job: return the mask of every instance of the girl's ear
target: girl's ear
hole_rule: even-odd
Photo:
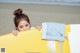
[[[17,30],[19,29],[14,29]]]
[[[31,24],[30,27],[31,29]]]
[[[19,30],[16,28],[15,26],[15,30]]]

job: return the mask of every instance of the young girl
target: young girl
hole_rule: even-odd
[[[13,14],[15,15],[14,20],[14,22],[16,29],[13,31],[12,32],[13,35],[17,35],[19,33],[17,32],[28,30],[32,29],[31,28],[31,26],[29,18],[26,14],[23,13],[22,9],[18,9],[16,10],[15,10]],[[42,28],[39,26],[34,27],[40,30]]]
[[[22,31],[29,30],[32,28],[30,22],[29,17],[25,14],[23,13],[22,9],[18,9],[16,10],[15,10],[13,14],[15,15],[14,20],[15,28],[17,28],[13,31],[12,32],[13,35],[17,35],[18,33],[18,32]],[[33,28],[38,28],[36,29],[41,30],[41,26],[37,26]],[[67,37],[66,36],[66,38],[67,38]]]

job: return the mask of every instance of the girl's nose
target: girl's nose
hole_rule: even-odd
[[[25,26],[23,29],[24,31],[28,29],[26,28]]]

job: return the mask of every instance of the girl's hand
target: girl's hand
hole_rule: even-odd
[[[14,30],[10,33],[13,34],[15,36],[17,36],[19,31],[18,30]]]
[[[41,26],[36,26],[35,28],[39,30],[43,29],[42,28]]]

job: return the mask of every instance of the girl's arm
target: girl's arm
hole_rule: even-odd
[[[14,30],[10,33],[13,34],[15,36],[17,36],[19,32],[18,30]],[[39,30],[43,29],[42,28],[41,26],[36,26],[35,28]]]

